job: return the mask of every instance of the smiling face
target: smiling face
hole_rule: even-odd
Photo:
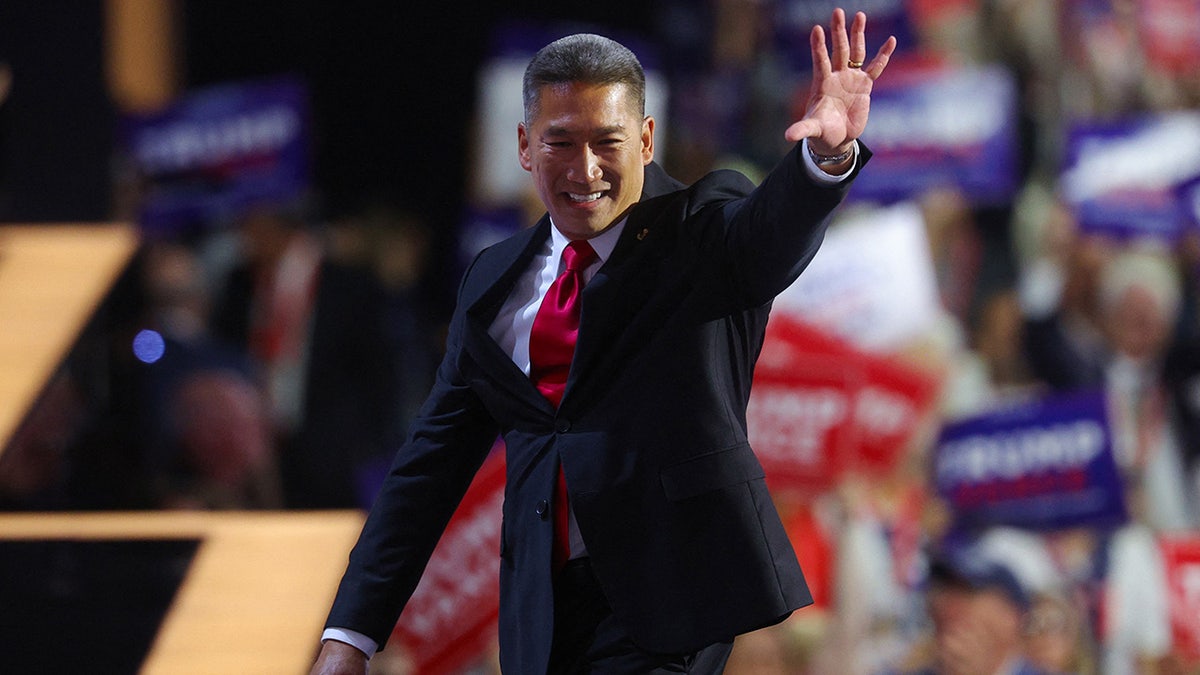
[[[535,116],[518,127],[519,154],[522,167],[531,173],[536,190],[557,228],[570,239],[587,239],[603,231],[616,222],[640,198],[644,180],[644,167],[653,160],[653,118],[642,117],[625,84],[592,84],[571,82],[545,85],[540,90]]]

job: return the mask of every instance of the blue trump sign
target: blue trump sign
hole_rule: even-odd
[[[1189,219],[1188,206],[1180,197],[1179,191],[1200,174],[1200,112],[1175,112],[1142,116],[1120,120],[1075,125],[1069,132],[1064,167],[1061,178],[1062,191],[1083,230],[1121,240],[1150,238],[1169,243],[1176,243]],[[1145,147],[1155,147],[1159,150],[1154,162],[1141,161]]]
[[[139,220],[145,231],[158,232],[237,217],[256,204],[289,202],[302,196],[309,184],[309,119],[307,90],[300,81],[286,78],[269,81],[223,85],[191,93],[156,114],[127,116],[122,122],[121,137],[139,187]]]
[[[1018,185],[1017,88],[1011,73],[1000,67],[972,67],[954,68],[937,66],[900,70],[896,77],[880,81],[873,94],[867,142],[874,152],[870,170],[856,179],[851,195],[855,199],[890,203],[913,198],[938,187],[952,187],[961,191],[972,203],[984,205],[1004,204],[1014,196]]]
[[[1125,522],[1127,515],[1121,480],[1113,457],[1112,442],[1103,393],[1090,392],[1048,397],[947,425],[940,436],[934,460],[934,481],[937,493],[951,505],[958,526],[968,528],[1005,525],[1041,530],[1086,526],[1109,527]]]

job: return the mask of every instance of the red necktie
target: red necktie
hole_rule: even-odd
[[[580,296],[584,283],[583,271],[598,257],[588,241],[570,242],[562,255],[566,270],[553,282],[546,294],[532,324],[529,341],[530,377],[537,388],[556,408],[561,401],[574,352],[578,332],[580,313]],[[560,467],[554,494],[554,544],[552,564],[555,571],[559,570],[569,557],[568,501],[564,475]]]

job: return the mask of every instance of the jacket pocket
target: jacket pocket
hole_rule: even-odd
[[[672,501],[679,501],[711,491],[757,479],[764,478],[765,474],[759,462],[748,444],[741,444],[732,447],[703,455],[667,467],[662,470],[660,476],[665,496]]]

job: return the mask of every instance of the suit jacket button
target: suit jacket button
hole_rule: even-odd
[[[569,431],[571,427],[570,421],[566,419],[557,419],[555,428],[557,432],[561,433],[565,433]]]
[[[538,502],[536,509],[536,513],[541,520],[546,520],[548,516],[549,512],[549,504],[547,500],[542,500]]]

